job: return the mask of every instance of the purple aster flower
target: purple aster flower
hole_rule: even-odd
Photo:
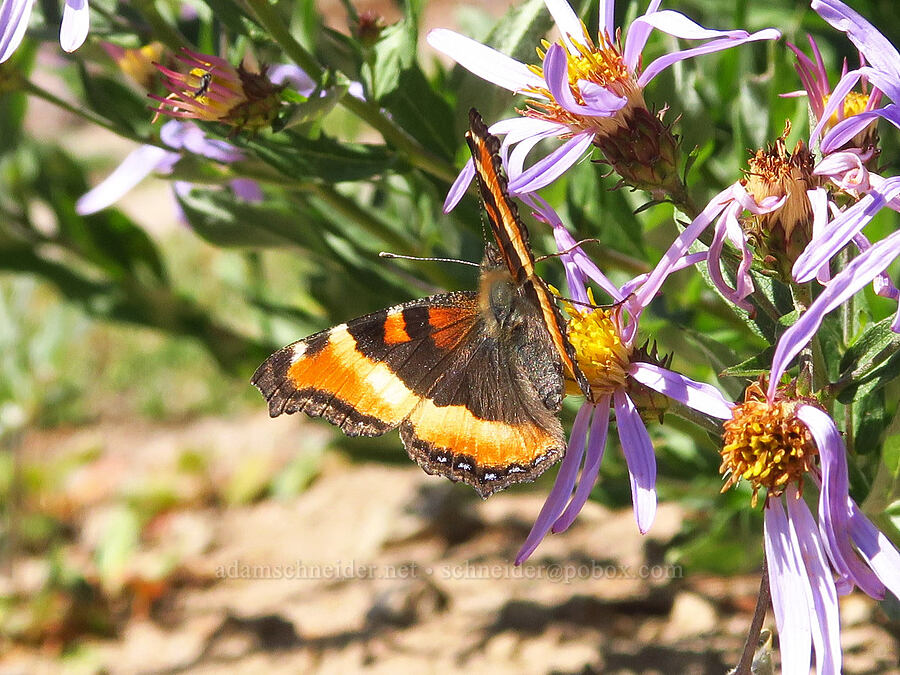
[[[227,164],[244,159],[244,153],[225,141],[207,138],[204,132],[195,123],[173,120],[166,123],[160,130],[160,139],[168,149],[153,145],[144,145],[131,152],[120,165],[102,182],[80,198],[76,204],[76,211],[82,215],[88,215],[108,207],[117,201],[151,173],[169,175],[184,152],[204,157],[213,161]],[[243,181],[235,192],[240,196],[259,194],[258,189],[252,192]]]
[[[21,43],[28,25],[34,0],[5,0],[0,8],[0,63],[9,59]],[[60,31],[60,45],[65,52],[73,52],[84,43],[88,33],[90,22],[88,0],[65,0]]]
[[[752,41],[780,38],[778,30],[770,29],[751,34],[742,30],[719,31],[706,29],[678,12],[658,9],[661,0],[652,0],[646,12],[627,28],[624,45],[619,44],[618,33],[613,23],[614,1],[600,2],[600,29],[596,42],[588,34],[584,25],[565,0],[544,0],[562,36],[560,41],[539,51],[543,65],[529,67],[467,37],[445,29],[431,30],[427,37],[429,44],[477,75],[497,85],[528,97],[528,107],[521,117],[501,121],[489,128],[492,134],[505,135],[504,147],[517,146],[509,158],[510,189],[520,194],[532,192],[551,183],[577,161],[592,144],[599,144],[614,167],[616,147],[603,141],[624,130],[655,130],[648,136],[642,134],[649,156],[664,157],[666,166],[674,163],[674,140],[656,116],[647,110],[642,89],[657,75],[677,61],[734,47]],[[679,39],[708,40],[701,46],[666,54],[642,69],[640,55],[654,27]],[[524,169],[525,158],[540,140],[556,137],[564,141],[561,147]],[[445,211],[455,206],[474,175],[471,163],[467,164],[448,195]],[[640,186],[665,183],[669,175],[634,178]],[[646,171],[660,170],[646,162]]]
[[[636,348],[637,324],[641,313],[656,292],[641,294],[631,282],[621,289],[613,284],[578,247],[553,210],[533,195],[525,201],[538,210],[537,216],[551,225],[565,265],[571,300],[565,304],[571,318],[566,332],[575,350],[579,366],[591,383],[592,398],[584,403],[576,416],[566,453],[551,492],[516,558],[516,565],[528,558],[548,532],[561,532],[569,527],[587,500],[597,479],[606,442],[610,412],[614,410],[620,441],[629,471],[634,510],[639,530],[643,533],[648,531],[655,516],[657,501],[655,486],[656,465],[652,442],[633,399],[635,391],[647,387],[714,417],[725,419],[731,416],[730,405],[714,387],[693,381],[656,363],[647,349]],[[585,285],[588,278],[595,282],[617,302],[612,308],[597,307]],[[666,265],[669,271],[696,262],[696,257]],[[637,281],[641,290],[656,277],[652,274]],[[579,467],[581,474],[576,486]]]
[[[830,85],[828,73],[816,42],[809,34],[807,37],[815,60],[809,58],[795,45],[787,43],[797,58],[796,68],[805,90],[782,95],[786,97],[806,95],[817,127],[810,140],[811,148],[821,132],[824,131],[823,152],[829,153],[836,150],[829,132],[837,124],[860,113],[873,110],[880,104],[882,96],[880,90],[875,89],[870,93],[866,93],[867,83],[866,77],[862,77],[863,92],[847,91],[841,99],[836,99]],[[857,148],[867,161],[876,155],[874,149],[877,141],[873,119],[855,137],[850,139],[844,144],[845,148]],[[846,59],[842,66],[841,79],[848,74]],[[834,98],[829,117],[825,116],[827,105]],[[864,57],[860,53],[860,60],[864,63]]]
[[[836,29],[845,33],[868,64],[852,71],[846,72],[835,87],[812,135],[812,139],[818,138],[826,127],[831,125],[832,116],[840,109],[847,113],[844,103],[857,82],[862,79],[869,82],[891,99],[892,103],[875,110],[868,104],[860,111],[835,124],[822,139],[821,146],[823,152],[827,153],[844,146],[868,126],[875,119],[881,117],[900,127],[900,60],[900,54],[890,41],[864,18],[839,0],[812,0],[811,6],[827,22]]]
[[[850,497],[846,449],[833,420],[814,400],[799,398],[777,388],[766,396],[759,383],[748,388],[744,403],[734,406],[733,417],[724,424],[721,472],[727,477],[723,491],[743,480],[751,481],[754,506],[760,490],[765,489],[764,538],[773,608],[780,637],[783,673],[808,673],[813,650],[819,675],[841,673],[840,625],[837,596],[849,593],[856,586],[875,599],[883,598],[887,589],[900,598],[900,554],[862,513]],[[801,497],[807,482],[818,489],[818,520]]]

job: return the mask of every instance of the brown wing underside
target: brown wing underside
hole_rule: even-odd
[[[376,436],[398,427],[408,454],[428,472],[470,484],[484,497],[513,483],[533,479],[562,456],[565,446],[561,425],[552,415],[535,420],[522,400],[530,394],[521,389],[525,385],[512,375],[510,363],[498,341],[484,335],[476,293],[457,292],[407,303],[342,324],[281,349],[260,366],[251,381],[267,399],[271,416],[301,412],[328,420],[350,436]]]

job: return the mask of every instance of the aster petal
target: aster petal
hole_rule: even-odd
[[[847,578],[872,597],[884,597],[884,587],[873,573],[866,567],[853,550],[849,533],[849,512],[847,506],[849,495],[849,484],[845,445],[831,417],[814,406],[802,405],[797,409],[797,418],[808,427],[820,454],[822,478],[819,505],[819,520],[823,538],[828,540],[828,550],[835,568],[840,575]]]
[[[21,43],[28,26],[34,0],[4,0],[0,9],[0,63],[9,59]]]
[[[293,64],[277,64],[270,67],[266,73],[269,80],[276,85],[286,85],[293,89],[303,96],[308,96],[314,92],[318,85],[302,68]]]
[[[516,143],[515,148],[511,151],[508,162],[506,167],[509,180],[514,180],[524,172],[524,162],[529,152],[541,141],[550,138],[555,137],[558,133],[557,128],[532,135]],[[514,142],[510,140],[510,145]]]
[[[474,161],[470,158],[466,163],[452,185],[443,204],[443,212],[448,213],[453,210],[465,194],[475,175]]]
[[[460,65],[479,77],[511,91],[516,92],[532,87],[544,87],[544,81],[525,65],[483,44],[447,29],[438,28],[430,31],[425,38],[429,45],[453,59]]]
[[[728,300],[749,313],[754,311],[753,305],[746,300],[747,295],[753,291],[753,285],[749,273],[749,269],[752,262],[752,255],[734,214],[740,211],[740,206],[737,202],[727,208],[717,221],[713,239],[708,250],[707,263],[707,270],[711,280],[719,292]],[[721,267],[722,253],[726,237],[742,249],[742,261],[737,273],[736,289],[729,287],[724,278]]]
[[[225,141],[207,138],[205,132],[195,123],[172,120],[163,125],[160,130],[160,138],[162,142],[174,149],[183,149],[212,160],[224,163],[230,163],[244,159],[244,153]]]
[[[750,34],[746,31],[738,29],[734,30],[721,30],[707,29],[681,13],[673,10],[662,10],[636,18],[632,25],[643,23],[670,35],[682,39],[693,39],[730,38],[734,39],[745,38]]]
[[[821,236],[814,238],[795,262],[792,273],[796,281],[803,283],[813,278],[819,269],[851,241],[856,234],[891,200],[900,195],[900,177],[886,179],[878,191],[867,195],[832,221],[825,229]]]
[[[579,410],[574,421],[568,446],[553,487],[522,547],[515,558],[515,564],[519,565],[530,556],[564,510],[572,494],[581,460],[584,453],[588,425],[595,406],[586,403]]]
[[[236,196],[243,201],[251,203],[261,203],[264,199],[264,194],[258,182],[252,179],[244,178],[237,178],[230,181],[229,185]]]
[[[635,73],[640,61],[640,56],[645,46],[652,28],[647,22],[633,22],[626,31],[623,54],[623,60],[629,73]],[[656,12],[662,0],[652,0],[643,16],[650,16]],[[613,39],[615,36],[615,31],[611,31],[609,35]]]
[[[675,265],[687,252],[690,246],[706,228],[725,208],[733,197],[735,185],[727,188],[714,197],[699,215],[682,231],[663,256],[646,281],[635,294],[637,303],[641,307],[646,307],[656,294],[665,280],[672,272]]]
[[[618,96],[609,92],[607,96],[602,96],[597,90],[603,88],[597,87],[587,90],[594,104],[589,106],[582,105],[577,102],[571,90],[568,69],[568,57],[564,49],[558,43],[549,47],[544,59],[544,78],[547,88],[554,99],[562,108],[573,114],[595,116],[610,116],[623,107],[627,102],[627,98]]]
[[[60,32],[60,45],[65,52],[73,52],[84,43],[89,31],[90,19],[88,0],[65,0]]]
[[[788,328],[778,341],[773,359],[771,376],[768,393],[769,401],[773,397],[779,382],[788,365],[809,341],[818,329],[827,313],[833,310],[883,272],[900,253],[900,232],[895,232],[879,242],[856,258],[834,278],[795,324]]]
[[[566,0],[544,0],[545,5],[553,18],[555,23],[558,28],[567,49],[571,54],[575,55],[579,54],[578,48],[573,45],[573,41],[584,45],[584,31],[582,22]]]
[[[509,187],[510,193],[519,194],[532,192],[547,186],[558,178],[579,160],[591,146],[593,139],[593,133],[585,132],[574,136],[548,156],[538,161],[517,177],[510,181]]]
[[[667,54],[655,60],[642,72],[637,81],[638,87],[644,87],[658,74],[673,64],[686,59],[705,54],[712,53],[739,46],[751,42],[763,40],[776,40],[780,38],[780,32],[774,29],[767,29],[739,38],[729,38],[714,40],[704,45]]]
[[[590,430],[585,461],[574,495],[563,513],[552,526],[552,532],[557,533],[564,531],[572,524],[588,499],[597,480],[606,444],[609,423],[610,403],[610,395],[604,395],[596,405]]]
[[[883,108],[875,110],[861,112],[841,121],[829,130],[822,139],[821,146],[823,152],[831,152],[843,146],[866,127],[874,120],[878,118],[884,118],[900,129],[900,105],[890,104]]]
[[[713,386],[698,382],[667,369],[653,364],[641,362],[631,362],[628,372],[638,382],[703,413],[722,419],[732,419],[732,404]]]
[[[639,530],[643,535],[649,530],[655,517],[657,505],[657,494],[655,489],[656,475],[656,462],[653,446],[645,425],[631,400],[623,390],[617,389],[613,394],[617,425],[621,445],[629,472],[634,510]]]
[[[580,248],[573,248],[578,243],[571,234],[564,226],[556,213],[548,205],[541,209],[545,218],[555,216],[557,220],[545,220],[552,225],[556,244],[559,251],[570,251],[565,257],[570,259],[578,269],[580,273],[586,275],[597,283],[600,288],[618,302],[624,299],[618,289]],[[573,298],[583,302],[587,302],[587,296],[584,290],[584,284],[574,286],[570,282],[570,292],[579,293],[584,296]],[[537,197],[537,195],[530,195],[530,197]]]
[[[794,551],[790,528],[781,500],[776,498],[769,500],[764,510],[764,540],[769,573],[769,581],[781,652],[782,673],[809,673],[812,642],[809,611],[805,588],[808,584],[797,563],[797,555]]]
[[[892,593],[896,598],[900,599],[900,553],[886,536],[876,528],[874,524],[865,516],[853,501],[849,499],[850,515],[850,532],[857,549],[880,580]]]
[[[863,17],[839,0],[812,0],[811,7],[827,22],[836,29],[845,33],[849,39],[865,57],[866,61],[874,67],[889,76],[892,81],[900,84],[900,55],[891,42]]]
[[[840,627],[837,594],[832,574],[819,537],[815,521],[806,504],[798,495],[795,487],[791,486],[786,492],[787,511],[795,551],[799,553],[798,562],[805,567],[807,596],[812,638],[816,656],[817,675],[839,675],[841,671],[842,655],[840,644]]]
[[[81,197],[76,203],[75,210],[80,215],[88,215],[94,213],[110,206],[166,161],[172,158],[179,159],[180,155],[152,145],[143,145],[131,152],[115,170],[103,181]]]
[[[831,93],[826,104],[823,112],[812,132],[811,132],[808,144],[810,148],[814,148],[826,125],[829,124],[831,117],[839,108],[843,106],[844,99],[857,83],[862,75],[862,68],[849,72],[843,75]]]
[[[599,24],[598,29],[601,40],[605,34],[611,41],[615,36],[615,26],[614,22],[615,0],[599,0]]]

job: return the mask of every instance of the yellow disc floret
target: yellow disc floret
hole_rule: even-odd
[[[569,303],[564,304],[571,317],[567,327],[568,338],[575,350],[578,364],[590,383],[594,396],[609,394],[625,385],[631,352],[631,348],[623,342],[618,317],[618,309],[607,309],[599,308],[588,311],[577,310]]]

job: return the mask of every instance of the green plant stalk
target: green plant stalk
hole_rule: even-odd
[[[807,384],[809,393],[814,393],[823,389],[826,384],[827,373],[823,351],[818,335],[815,335],[809,345],[801,353],[801,364],[806,361],[811,372],[810,380]],[[812,302],[811,284],[799,284],[793,283],[790,285],[795,308],[801,315],[807,311]],[[800,377],[804,377],[804,370],[801,365]]]
[[[172,50],[173,52],[178,53],[182,47],[189,43],[169,22],[164,19],[155,6],[155,0],[135,0],[131,3],[135,6],[147,22],[152,28],[154,37]]]
[[[678,401],[673,399],[668,402],[669,405],[666,411],[688,421],[715,436],[720,437],[723,432],[722,423]]]
[[[108,121],[83,108],[79,108],[53,94],[32,82],[26,80],[23,84],[25,92],[41,99],[91,123],[107,130],[122,137],[130,139],[142,144],[159,144],[154,140],[145,138],[117,127]]]
[[[855,305],[854,300],[855,296],[851,296],[841,306],[842,341],[845,348],[850,345],[850,341],[856,332],[855,317]],[[852,455],[854,451],[854,409],[857,403],[852,403],[844,407],[844,438],[848,452]],[[849,248],[845,248],[839,255],[839,269],[845,269],[851,261],[853,256]]]
[[[458,172],[453,166],[420,146],[381,112],[376,104],[346,95],[339,100],[342,106],[379,132],[387,143],[393,146],[404,155],[411,165],[444,181],[453,182],[456,178]],[[248,4],[254,12],[259,22],[285,51],[287,55],[317,83],[322,83],[325,72],[312,55],[291,35],[288,25],[267,0],[247,0]]]

